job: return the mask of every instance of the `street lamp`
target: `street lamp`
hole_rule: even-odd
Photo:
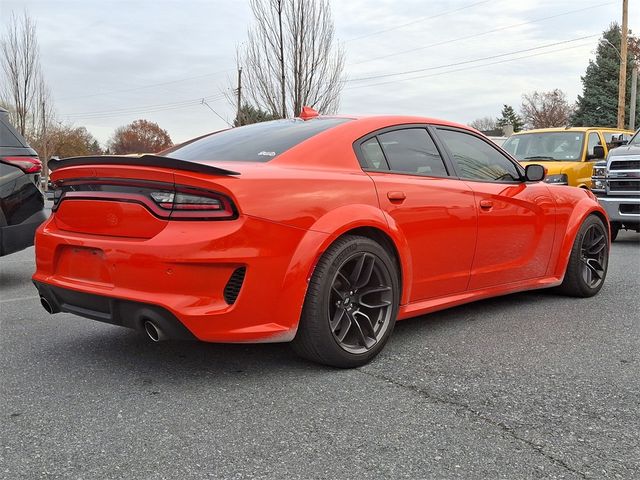
[[[620,52],[618,48],[611,42],[607,39],[605,38],[600,39],[601,44],[602,42],[606,43],[612,47],[614,49],[618,56],[620,60],[621,61],[622,61],[622,57]]]

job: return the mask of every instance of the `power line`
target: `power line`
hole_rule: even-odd
[[[222,73],[227,73],[233,71],[233,68],[228,70],[223,70],[216,72],[196,76],[188,77],[160,83],[143,85],[126,89],[110,91],[71,97],[66,97],[59,99],[60,101],[67,100],[85,98],[121,93],[125,93],[140,90],[173,84],[179,83],[190,80],[218,75]]]
[[[491,56],[475,59],[468,60],[442,65],[411,70],[386,74],[374,75],[352,79],[345,79],[344,82],[356,82],[409,74],[418,73],[433,70],[463,65],[476,62],[494,59],[526,52],[538,50],[555,46],[592,38],[600,36],[600,34],[596,34],[594,35],[584,36],[573,39],[539,46]]]
[[[450,70],[425,75],[421,75],[413,77],[362,85],[357,85],[343,88],[346,90],[365,88],[377,86],[393,84],[401,82],[433,77],[451,73],[463,71],[489,66],[506,63],[519,60],[556,53],[591,45],[591,42],[583,44],[567,47],[546,52],[542,52],[499,61]]]
[[[603,3],[569,11],[520,23],[504,26],[478,33],[448,40],[438,42],[389,54],[374,57],[349,64],[351,66],[353,66],[373,61],[406,54],[434,47],[474,38],[518,27],[535,23],[560,17],[604,6],[613,4],[618,2],[611,1],[609,2]]]
[[[428,16],[403,24],[381,30],[356,37],[346,40],[346,44],[347,43],[355,41],[391,31],[428,20],[438,18],[444,16],[467,9],[471,8],[478,5],[488,3],[493,0],[484,0],[482,1],[476,2],[456,9],[443,12],[432,16]]]
[[[209,105],[205,99],[206,98],[202,98],[201,100],[201,104],[206,106],[207,107],[217,116],[230,127],[234,126],[230,123],[217,112]]]
[[[189,106],[198,105],[202,102],[203,97],[196,98],[175,102],[147,105],[135,106],[119,109],[88,112],[80,112],[67,114],[63,114],[63,116],[74,118],[99,118],[111,116],[116,116],[139,113],[144,113],[167,110]],[[215,101],[225,98],[225,94],[217,94],[205,97],[204,100]]]

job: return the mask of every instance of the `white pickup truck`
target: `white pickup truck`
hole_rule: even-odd
[[[606,160],[596,163],[593,168],[592,185],[592,191],[597,196],[600,203],[607,212],[610,219],[612,241],[615,240],[620,229],[633,230],[640,233],[640,128],[627,144],[611,150],[607,156]]]

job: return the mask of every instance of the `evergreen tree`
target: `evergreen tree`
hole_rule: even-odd
[[[234,120],[234,126],[241,126],[256,123],[277,119],[280,117],[270,114],[270,113],[246,103],[241,107],[239,114],[239,119],[237,116]]]
[[[524,123],[522,119],[514,110],[511,106],[504,104],[501,114],[501,117],[497,118],[496,125],[499,127],[503,127],[507,125],[512,125],[514,132],[518,132],[524,127]]]
[[[571,120],[572,124],[576,126],[594,126],[617,127],[618,92],[619,70],[620,61],[618,52],[612,45],[619,49],[621,41],[621,30],[618,24],[614,23],[603,34],[602,38],[597,47],[595,60],[590,60],[585,73],[581,78],[583,85],[583,92],[578,97],[575,112]],[[633,57],[636,52],[637,40],[629,35],[626,96],[625,125],[628,125],[630,100],[631,80],[631,75],[633,64]],[[637,108],[636,115],[636,125],[640,124],[640,112]]]

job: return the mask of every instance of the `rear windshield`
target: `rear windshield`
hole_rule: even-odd
[[[317,134],[351,120],[346,118],[318,118],[310,120],[287,119],[258,123],[226,130],[212,134],[176,147],[162,154],[177,159],[195,161],[205,161],[212,160],[268,162],[287,150]]]

